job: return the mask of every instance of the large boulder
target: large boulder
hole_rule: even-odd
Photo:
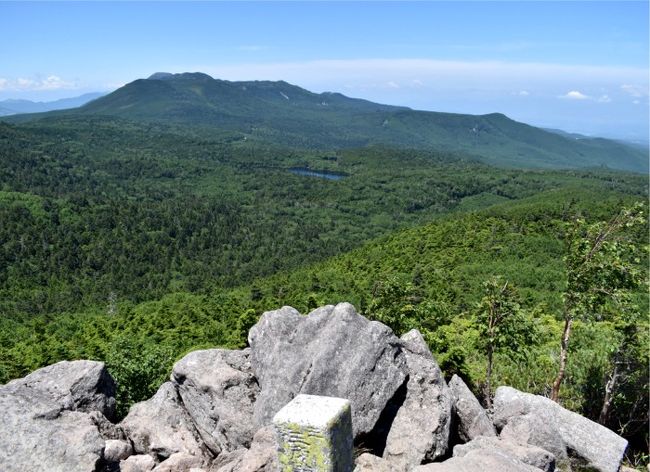
[[[534,467],[523,462],[510,454],[498,449],[488,450],[480,449],[469,451],[466,455],[460,456],[456,456],[443,462],[433,463],[419,466],[412,470],[415,472],[541,472],[541,469]]]
[[[356,459],[354,472],[397,472],[397,470],[390,462],[386,460],[368,453],[363,453]]]
[[[132,406],[128,414],[122,422],[121,426],[133,445],[134,452],[138,454],[150,454],[159,461],[163,461],[175,453],[182,452],[199,457],[206,461],[212,459],[214,455],[206,446],[184,407],[175,387],[172,382],[167,382],[162,385],[154,396],[150,399]]]
[[[101,461],[105,443],[90,415],[76,409],[91,408],[98,396],[96,387],[85,389],[85,385],[95,385],[97,370],[77,369],[79,363],[67,363],[52,369],[39,369],[26,378],[14,381],[0,387],[0,409],[2,416],[0,431],[0,469],[4,472],[17,472],[47,470],[53,472],[93,472]],[[101,399],[98,407],[113,404],[106,399]],[[89,399],[83,399],[81,391],[89,391]],[[61,378],[61,385],[57,385],[57,378]],[[84,378],[84,373],[90,375],[89,379]],[[71,371],[66,371],[65,367],[70,367]]]
[[[558,404],[547,398],[522,392],[510,387],[499,387],[496,392],[494,403],[494,422],[497,428],[503,428],[515,418],[527,415],[536,416],[554,430],[566,445],[572,456],[578,458],[587,467],[602,472],[618,472],[628,441],[601,425],[563,408]],[[535,442],[534,436],[529,441]],[[544,447],[541,443],[537,446]]]
[[[406,471],[425,462],[430,462],[446,454],[448,447],[452,409],[452,395],[439,368],[420,333],[415,329],[402,336],[401,341],[407,364],[408,380],[404,402],[399,408],[388,434],[383,456],[397,471]]]
[[[477,399],[460,377],[454,375],[448,384],[454,400],[454,410],[456,415],[457,423],[458,436],[462,441],[467,442],[480,436],[493,437],[497,435],[494,427],[486,412]]]
[[[463,457],[475,451],[482,453],[498,450],[504,454],[509,455],[524,463],[537,468],[545,472],[553,472],[555,469],[555,458],[553,454],[541,448],[531,445],[523,445],[493,437],[484,437],[480,436],[465,444],[456,445],[453,450],[453,457]]]
[[[274,415],[299,393],[329,396],[349,399],[352,405],[353,430],[355,437],[372,431],[385,407],[406,379],[406,362],[399,340],[386,325],[367,319],[357,314],[353,306],[347,303],[341,303],[335,306],[322,307],[305,316],[290,307],[264,313],[260,320],[249,332],[249,340],[253,370],[261,388],[255,407],[254,417],[256,426],[268,425]]]
[[[524,415],[511,417],[501,431],[499,436],[503,439],[520,444],[529,444],[538,446],[548,451],[554,455],[559,463],[565,462],[568,458],[567,451],[567,447],[557,430],[542,417],[535,414],[526,414]]]
[[[72,411],[76,410],[85,412],[98,411],[109,419],[113,419],[115,412],[115,383],[102,362],[83,360],[63,361],[38,369],[25,377],[9,382],[6,387],[12,389],[24,388],[42,392],[53,401],[61,405],[64,409]]]
[[[192,419],[204,443],[215,454],[250,446],[255,431],[253,427],[253,407],[260,388],[253,374],[250,362],[250,350],[238,351],[212,349],[192,352],[175,364],[171,377],[176,386],[186,410]]]

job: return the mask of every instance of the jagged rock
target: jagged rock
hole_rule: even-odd
[[[104,446],[104,441],[90,415],[80,410],[99,408],[109,412],[115,401],[108,398],[110,392],[107,386],[113,385],[102,364],[88,361],[77,361],[57,364],[34,372],[25,378],[16,380],[0,387],[0,410],[3,414],[0,429],[0,469],[4,472],[17,472],[47,470],[53,472],[93,472],[101,459]]]
[[[124,432],[120,426],[110,422],[104,415],[97,411],[93,411],[89,413],[89,416],[98,429],[100,434],[102,438],[106,439],[121,440],[125,440],[126,436]]]
[[[120,424],[123,429],[133,444],[135,452],[139,454],[151,454],[161,461],[166,459],[175,453],[182,452],[208,459],[213,456],[204,444],[190,417],[181,404],[181,400],[172,382],[167,382],[162,385],[154,396],[150,399],[132,406],[127,416]]]
[[[186,453],[180,452],[172,454],[169,458],[162,462],[153,469],[153,472],[188,472],[194,468],[199,468],[204,465],[204,461],[199,457],[188,454]]]
[[[470,451],[466,455],[453,457],[443,462],[427,464],[419,466],[413,469],[413,472],[541,472],[541,469],[529,465],[498,449],[492,450],[479,449]]]
[[[557,431],[545,419],[534,414],[527,414],[525,415],[511,417],[501,431],[500,436],[503,439],[520,444],[528,444],[535,445],[553,454],[559,463],[568,459],[566,445]]]
[[[420,333],[415,329],[402,336],[401,341],[408,368],[408,380],[405,400],[397,412],[387,437],[383,458],[389,461],[397,471],[407,471],[424,462],[430,462],[443,455],[447,452],[452,411],[452,397],[439,367],[435,361]]]
[[[524,463],[537,468],[545,472],[553,472],[555,469],[555,456],[549,452],[541,448],[528,444],[522,445],[494,437],[478,437],[467,443],[454,446],[453,453],[453,457],[463,457],[473,451],[487,451],[498,450],[519,460]]]
[[[459,438],[464,442],[468,442],[480,436],[496,436],[496,432],[494,427],[486,412],[477,399],[460,377],[454,375],[448,384],[454,400],[454,408],[457,420]]]
[[[259,389],[250,364],[250,350],[238,351],[212,349],[192,352],[175,364],[171,377],[177,388],[185,407],[207,447],[216,454],[250,446],[254,434],[253,423],[253,408]]]
[[[114,418],[115,408],[115,382],[107,371],[104,363],[86,360],[78,360],[76,361],[62,361],[52,365],[41,368],[22,378],[14,380],[5,385],[8,389],[27,388],[40,391],[67,410],[76,410],[85,412],[98,411],[109,419]]]
[[[368,453],[363,453],[355,460],[356,466],[353,472],[397,472],[397,470],[389,461]]]
[[[587,466],[601,472],[618,472],[628,442],[610,430],[577,414],[563,408],[558,404],[547,398],[521,392],[511,387],[499,387],[496,392],[494,403],[494,422],[497,428],[502,428],[508,424],[511,419],[529,414],[536,415],[558,434],[571,452],[572,456],[584,461]]]
[[[339,397],[349,399],[352,405],[354,437],[372,431],[386,405],[403,383],[406,377],[405,357],[401,351],[399,341],[388,327],[380,323],[368,320],[357,314],[353,306],[347,303],[342,303],[335,306],[325,306],[314,311],[307,316],[301,316],[294,308],[286,307],[279,310],[265,313],[249,333],[252,366],[261,388],[255,407],[254,417],[256,426],[269,424],[274,414],[299,393]]]
[[[125,460],[120,462],[120,472],[147,472],[151,471],[155,467],[156,463],[153,457],[149,455],[145,454],[146,455],[139,455],[131,456]]]
[[[228,462],[217,460],[211,469],[211,472],[276,472],[280,470],[277,451],[278,447],[275,430],[271,425],[260,429],[256,432],[249,450],[240,450],[230,454],[226,459]]]
[[[210,472],[231,472],[236,464],[239,464],[244,456],[249,449],[241,448],[231,452],[223,452],[215,459],[210,468]]]
[[[105,443],[104,456],[104,460],[108,462],[118,462],[126,459],[133,454],[133,449],[130,443],[125,441],[117,440],[107,440]]]

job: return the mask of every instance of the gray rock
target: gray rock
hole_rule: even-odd
[[[543,420],[554,430],[563,441],[571,452],[571,455],[580,459],[589,467],[601,472],[618,472],[628,442],[610,430],[577,414],[563,408],[558,404],[547,398],[521,392],[510,387],[499,387],[496,392],[494,403],[494,422],[498,429],[507,425],[512,418],[532,414]]]
[[[153,457],[149,455],[136,455],[128,458],[120,462],[120,472],[147,472],[151,471],[155,467],[156,463]]]
[[[368,453],[362,453],[356,460],[356,466],[353,472],[396,472],[398,471],[390,462],[386,460]]]
[[[126,436],[120,426],[115,424],[111,422],[101,413],[97,411],[93,411],[88,414],[89,416],[97,428],[102,438],[107,439],[121,440],[125,440]]]
[[[567,452],[567,448],[558,431],[543,418],[535,414],[527,414],[520,416],[515,416],[511,417],[501,431],[500,436],[503,439],[520,444],[529,444],[538,446],[548,451],[554,455],[558,461],[564,461],[568,459]]]
[[[250,364],[250,350],[238,351],[212,349],[192,352],[175,364],[171,378],[176,385],[184,405],[206,446],[215,454],[250,446],[254,434],[253,423],[253,408],[259,389]]]
[[[493,437],[497,435],[494,427],[486,412],[477,399],[460,377],[454,375],[448,384],[454,400],[454,407],[458,423],[458,436],[462,441],[467,442],[480,436]]]
[[[453,457],[462,457],[474,451],[481,451],[486,452],[498,450],[519,460],[524,463],[542,470],[545,472],[553,472],[555,469],[555,456],[549,452],[541,448],[528,444],[522,445],[494,437],[478,437],[466,444],[456,445],[453,450]]]
[[[188,414],[181,404],[181,400],[172,382],[167,382],[162,385],[154,396],[150,399],[132,406],[127,416],[120,424],[132,443],[136,454],[150,454],[161,461],[166,459],[175,453],[182,452],[208,459],[214,457],[203,443],[200,436]]]
[[[67,410],[76,410],[85,412],[98,411],[111,420],[114,416],[115,410],[115,383],[102,362],[83,360],[76,361],[63,361],[37,370],[25,377],[10,382],[5,386],[10,389],[21,388],[27,388],[40,391]]]
[[[162,462],[153,469],[153,472],[188,472],[194,468],[199,468],[205,465],[205,461],[198,457],[186,453],[180,452],[172,454],[169,458]]]
[[[276,472],[280,470],[280,466],[277,453],[278,447],[275,430],[271,425],[258,430],[255,434],[253,441],[249,450],[239,450],[229,454],[225,461],[218,459],[210,470],[216,472]]]
[[[439,463],[433,463],[419,466],[413,469],[413,472],[540,472],[541,469],[531,466],[498,449],[492,450],[487,450],[482,449],[470,451],[462,457],[458,456]]]
[[[249,449],[241,448],[234,451],[228,452],[223,452],[215,459],[210,468],[210,472],[229,472],[233,471],[236,464],[240,464],[243,457]]]
[[[133,449],[130,443],[124,441],[111,439],[105,442],[104,456],[104,460],[108,462],[118,462],[126,459],[133,454]]]
[[[402,336],[401,341],[408,368],[408,380],[405,400],[397,412],[387,437],[383,458],[389,461],[397,471],[406,471],[425,462],[430,462],[444,455],[448,448],[452,410],[452,395],[439,368],[420,333],[415,329]]]
[[[34,372],[25,378],[16,380],[0,387],[0,409],[2,416],[0,431],[0,469],[4,472],[17,472],[47,470],[51,472],[93,472],[102,457],[104,441],[90,415],[79,410],[98,408],[106,410],[111,404],[106,390],[98,387],[98,378],[102,378],[103,364],[78,361],[58,364]],[[90,396],[87,400],[83,396],[84,391]]]
[[[405,357],[401,351],[400,342],[388,327],[380,323],[368,320],[357,314],[353,306],[347,303],[342,303],[335,306],[322,307],[303,317],[294,308],[286,307],[279,310],[265,313],[249,333],[252,366],[261,388],[255,407],[254,417],[256,426],[270,424],[273,415],[299,393],[329,396],[349,399],[352,405],[354,437],[372,430],[385,407],[406,378]]]

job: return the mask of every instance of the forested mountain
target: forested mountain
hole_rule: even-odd
[[[642,172],[648,169],[647,152],[606,139],[574,139],[514,121],[501,114],[471,115],[418,111],[402,107],[382,105],[333,93],[316,94],[285,82],[254,81],[250,82],[232,82],[214,79],[203,73],[166,74],[157,72],[148,79],[139,79],[78,109],[56,112],[52,116],[90,115],[94,116],[105,115],[149,122],[164,122],[201,128],[206,135],[217,129],[236,132],[240,137],[261,142],[316,149],[346,148],[380,144],[408,148],[460,151],[470,154],[488,163],[517,168],[555,168],[604,167]],[[20,121],[42,119],[37,115],[25,115],[12,119]]]

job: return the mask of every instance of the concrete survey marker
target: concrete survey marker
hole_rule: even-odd
[[[351,472],[353,468],[353,445],[351,407],[349,400],[339,398],[299,394],[275,415],[273,422],[278,435],[280,469],[285,472]]]

